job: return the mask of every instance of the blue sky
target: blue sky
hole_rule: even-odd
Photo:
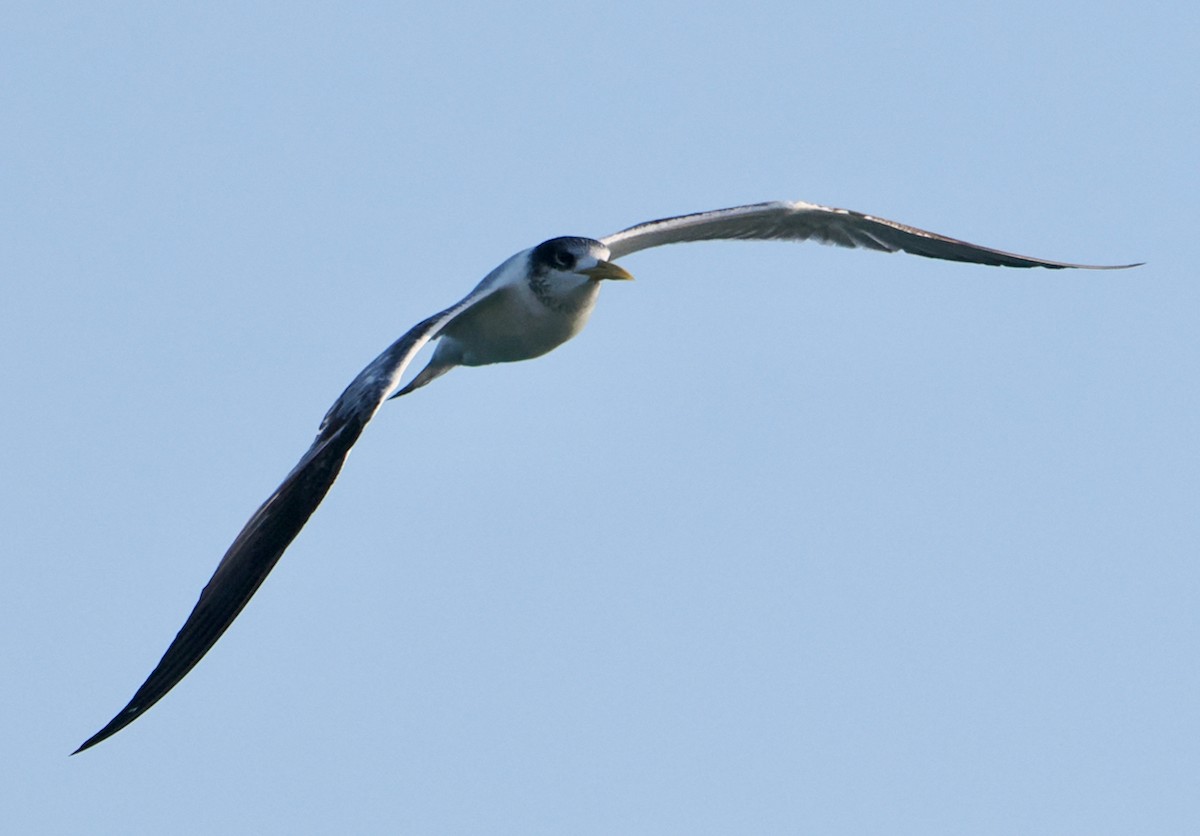
[[[859,4],[843,7],[659,2],[568,5],[8,4],[0,14],[0,245],[4,528],[10,534],[3,608],[4,811],[15,832],[812,833],[1174,833],[1195,828],[1200,769],[1198,356],[1196,10],[1192,4]],[[721,243],[648,250],[624,261],[639,281],[607,288],[583,336],[536,362],[458,371],[383,410],[364,435],[330,496],[235,625],[190,676],[146,716],[92,752],[66,756],[122,706],[161,655],[237,530],[305,450],[324,411],[363,364],[414,323],[457,299],[508,255],[556,234],[602,235],[648,218],[771,199],[801,199],[858,209],[1000,248],[1066,261],[1150,263],[1129,273],[1009,271],[805,245]]]

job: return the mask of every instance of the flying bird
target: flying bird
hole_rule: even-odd
[[[802,202],[768,202],[647,221],[602,238],[558,237],[517,253],[494,269],[465,298],[415,325],[361,371],[329,409],[310,448],[274,492],[251,517],[223,557],[188,618],[153,671],[124,708],[74,753],[88,749],[126,727],[170,691],[200,660],[236,618],[328,492],[358,436],[387,399],[411,393],[454,368],[526,360],[543,355],[580,333],[594,308],[602,281],[633,279],[614,261],[641,250],[673,243],[721,239],[809,241],[993,266],[1098,269],[1122,269],[1139,265],[1083,265],[1044,260],[991,249],[863,213]],[[416,354],[431,340],[438,341],[427,366],[401,388],[402,377]]]

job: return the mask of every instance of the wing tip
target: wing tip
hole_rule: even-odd
[[[107,726],[89,738],[69,755],[74,756],[93,747],[106,739],[116,731],[107,732]]]
[[[102,742],[123,729],[134,721],[144,712],[148,705],[140,705],[136,706],[131,704],[127,706],[113,718],[101,729],[81,744],[77,749],[72,752],[71,756],[76,755]]]
[[[1111,265],[1073,264],[1061,264],[1045,265],[1055,269],[1072,269],[1095,270],[1122,270],[1131,269],[1144,266],[1147,262],[1138,262],[1129,264]]]

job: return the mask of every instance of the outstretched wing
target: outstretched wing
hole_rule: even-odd
[[[151,674],[128,703],[105,727],[83,743],[74,754],[92,747],[127,726],[169,692],[203,657],[239,614],[326,495],[340,471],[348,453],[366,425],[398,383],[415,354],[455,316],[492,292],[482,285],[456,305],[430,317],[407,332],[363,370],[346,389],[326,415],[314,443],[280,485],[248,521],[222,559],[187,620]]]
[[[615,259],[643,249],[680,242],[723,239],[812,241],[853,248],[865,248],[889,252],[902,251],[926,257],[996,266],[1101,269],[1121,269],[1138,265],[1134,264],[1105,266],[1063,263],[1024,256],[980,246],[892,221],[849,210],[822,206],[804,202],[769,202],[679,216],[642,223],[600,239],[610,250],[610,257]]]

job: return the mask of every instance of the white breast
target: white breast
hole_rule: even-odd
[[[442,359],[470,366],[525,360],[545,354],[579,333],[586,324],[595,305],[599,290],[599,282],[585,279],[570,283],[552,282],[549,304],[535,294],[527,279],[522,279],[499,289],[454,319],[443,331],[436,356]]]

